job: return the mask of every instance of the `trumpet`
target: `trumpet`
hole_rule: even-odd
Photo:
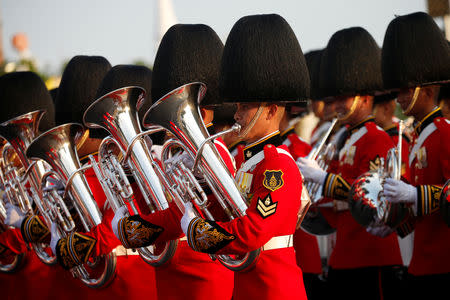
[[[49,227],[51,222],[44,207],[43,202],[39,195],[39,180],[44,173],[46,167],[43,161],[30,162],[27,158],[25,154],[26,149],[38,134],[38,128],[40,120],[45,112],[44,110],[38,110],[19,116],[0,124],[0,136],[8,142],[3,148],[2,152],[4,172],[2,178],[9,201],[13,204],[19,206],[23,213],[35,214],[32,208],[32,203],[35,204],[39,212],[44,218]],[[56,263],[56,256],[50,254],[46,249],[48,245],[41,243],[32,243],[32,247],[41,261],[48,265],[52,265]]]
[[[87,133],[80,124],[70,123],[58,126],[38,136],[27,148],[26,155],[30,160],[39,161],[45,161],[51,168],[40,177],[39,193],[43,201],[48,217],[52,222],[57,224],[57,229],[62,237],[66,237],[71,233],[77,230],[90,231],[92,227],[101,223],[102,216],[83,173],[89,166],[81,168],[76,149],[77,145],[81,144]],[[93,262],[89,261],[84,265],[75,266],[70,270],[74,277],[78,278],[89,287],[98,288],[106,285],[113,280],[116,267],[116,255],[112,252],[108,254],[94,258]],[[59,178],[65,185],[64,195],[61,197],[54,189],[46,192],[43,189],[49,177]],[[73,209],[77,212],[78,218],[72,216]],[[95,273],[90,273],[91,268]],[[100,269],[100,275],[98,275],[98,269]]]
[[[391,203],[387,201],[383,193],[383,185],[386,178],[392,178],[400,180],[402,168],[402,161],[401,157],[402,149],[402,135],[404,128],[404,123],[400,119],[399,126],[398,144],[387,152],[386,161],[382,158],[380,160],[380,165],[378,169],[369,171],[363,174],[355,180],[351,187],[349,200],[350,204],[350,211],[357,222],[366,227],[373,222],[384,224],[394,229],[404,221],[407,216],[411,213],[409,208],[403,203]]]
[[[165,186],[171,187],[180,197],[175,197],[174,200],[180,209],[184,209],[185,203],[191,200],[199,215],[214,220],[214,214],[208,210],[209,202],[204,191],[193,174],[193,170],[201,174],[217,200],[226,216],[231,220],[246,215],[247,205],[240,193],[233,178],[222,160],[213,143],[213,139],[223,134],[240,129],[240,125],[235,125],[231,129],[210,137],[199,114],[199,102],[205,95],[206,87],[203,83],[193,82],[182,86],[170,92],[153,104],[145,114],[143,122],[145,128],[156,130],[162,129],[171,133],[175,138],[170,139],[163,145],[162,158],[163,167],[162,180]],[[240,256],[233,257],[226,255],[217,255],[218,260],[225,266],[234,271],[241,271],[254,265],[259,257],[260,248]],[[191,171],[181,162],[174,164],[167,162],[168,155],[173,147],[182,148],[195,162]]]
[[[327,235],[332,233],[336,230],[331,227],[321,213],[319,205],[319,200],[322,199],[322,185],[314,182],[306,182],[305,189],[310,196],[312,209],[309,210],[306,214],[301,225],[302,228],[309,233],[316,235]],[[337,123],[338,119],[334,118],[326,132],[322,136],[318,142],[315,145],[306,158],[312,160],[316,160],[321,168],[326,171],[336,151],[336,146],[334,142],[325,143],[328,141],[331,134]]]
[[[162,174],[157,174],[159,167],[150,154],[151,140],[146,136],[156,131],[151,130],[143,132],[138,121],[138,110],[143,104],[145,90],[139,87],[130,86],[115,90],[101,97],[91,104],[85,112],[83,119],[86,126],[90,128],[102,128],[108,131],[111,135],[103,140],[99,148],[99,158],[98,167],[94,168],[98,177],[104,188],[109,202],[114,211],[128,202],[134,215],[139,212],[133,201],[133,191],[125,173],[124,169],[130,170],[141,192],[150,212],[167,209],[169,205],[166,196],[172,197],[179,197],[168,187],[163,187],[161,180]],[[138,252],[143,260],[153,266],[160,266],[169,260],[174,255],[178,240],[166,242],[161,250],[152,246],[139,248]]]

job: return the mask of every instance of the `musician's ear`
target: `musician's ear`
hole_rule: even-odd
[[[202,119],[204,119],[206,115],[206,109],[204,108],[200,108],[200,111]]]
[[[276,105],[277,104],[268,104],[267,107],[268,110],[266,119],[268,120],[272,120],[280,114],[284,113],[284,107]]]

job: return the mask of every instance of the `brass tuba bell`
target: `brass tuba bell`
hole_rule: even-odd
[[[83,172],[87,167],[81,167],[76,149],[78,144],[83,142],[82,140],[87,134],[82,125],[74,123],[70,123],[55,127],[37,137],[27,148],[26,155],[29,159],[46,161],[52,168],[40,177],[41,184],[40,193],[45,201],[45,206],[51,221],[57,224],[59,233],[64,237],[76,230],[90,231],[95,226],[101,223],[102,217]],[[113,280],[116,266],[116,256],[112,252],[101,257],[94,258],[94,262],[88,262],[84,265],[77,266],[71,269],[71,273],[89,287],[96,288],[104,286]],[[53,190],[44,195],[42,188],[49,176],[56,177],[64,183],[65,191],[62,198]],[[72,216],[71,210],[75,210],[79,218]],[[87,270],[93,270],[92,274]]]

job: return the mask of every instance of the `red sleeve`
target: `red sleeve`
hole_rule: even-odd
[[[255,250],[261,247],[273,237],[282,235],[293,234],[297,221],[297,214],[300,206],[301,188],[302,179],[296,163],[289,155],[279,154],[274,146],[270,145],[264,149],[265,159],[257,167],[253,174],[251,203],[246,215],[226,223],[218,222],[217,223],[197,218],[191,221],[188,230],[188,241],[192,248],[197,251],[211,253],[231,254],[236,253],[240,254]],[[273,178],[274,182],[271,189],[267,188],[269,180]]]
[[[152,224],[163,228],[162,233],[158,237],[155,242],[164,242],[177,239],[184,235],[180,225],[180,221],[182,217],[182,214],[174,202],[169,202],[169,208],[161,211],[158,211],[152,214],[146,215],[141,215],[142,219]]]
[[[24,253],[27,249],[26,244],[22,237],[20,230],[21,229],[14,229],[10,228],[5,231],[1,233],[0,234],[0,244],[1,244],[6,247],[13,252],[17,254]]]

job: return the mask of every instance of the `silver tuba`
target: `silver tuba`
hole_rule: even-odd
[[[102,217],[83,172],[87,167],[81,167],[76,149],[77,145],[81,145],[88,133],[80,124],[71,123],[58,126],[40,135],[28,146],[26,154],[29,159],[36,160],[43,160],[52,168],[41,176],[39,192],[44,200],[43,204],[51,221],[57,224],[60,235],[64,237],[77,230],[90,231],[92,227],[101,223]],[[71,269],[71,273],[89,287],[98,288],[106,285],[114,279],[116,264],[116,255],[112,252],[101,257],[97,257],[83,265],[77,266]],[[49,176],[58,178],[65,184],[64,194],[61,198],[54,189],[44,193],[43,188]],[[73,217],[73,211],[77,212],[79,218]],[[94,272],[93,276],[90,271]]]
[[[386,200],[383,191],[383,185],[386,178],[393,178],[400,181],[402,169],[402,162],[401,158],[402,148],[402,135],[404,128],[404,124],[402,120],[399,123],[399,134],[398,145],[389,150],[386,157],[386,164],[382,157],[380,161],[380,166],[378,169],[369,171],[363,174],[355,180],[351,187],[349,199],[351,213],[355,220],[363,226],[367,226],[374,222],[380,224],[384,224],[394,229],[401,224],[410,213],[410,209],[403,203],[391,203]]]
[[[33,201],[39,212],[44,218],[50,229],[51,222],[43,205],[42,200],[39,195],[39,184],[41,176],[45,173],[45,166],[43,161],[30,162],[25,154],[26,149],[31,143],[35,137],[39,134],[38,129],[40,120],[45,112],[44,110],[39,110],[24,114],[0,124],[0,136],[8,142],[3,148],[2,153],[4,166],[3,182],[9,201],[13,204],[19,206],[24,213],[34,214],[32,207]],[[56,263],[56,258],[46,244],[42,243],[32,243],[33,248],[40,260],[46,264],[51,265]]]
[[[146,136],[154,131],[142,132],[138,119],[138,111],[143,103],[145,90],[139,87],[130,86],[115,90],[103,96],[90,105],[84,114],[83,120],[85,125],[90,128],[102,128],[108,131],[111,136],[104,139],[99,149],[98,167],[94,169],[100,181],[106,190],[107,197],[113,209],[116,210],[128,202],[132,209],[131,213],[135,214],[139,212],[133,201],[133,192],[124,170],[130,170],[141,192],[150,212],[167,209],[169,204],[166,198],[166,193],[171,194],[170,188],[164,188],[160,181],[160,177],[156,173],[155,168],[159,168],[150,153],[151,140]],[[168,241],[161,249],[152,246],[139,248],[138,251],[142,259],[151,265],[158,266],[168,261],[174,254],[178,241]]]
[[[5,174],[5,161],[7,166],[11,165],[15,167],[21,164],[17,157],[14,151],[10,151],[6,151],[7,156],[0,155],[0,184],[3,191],[6,195],[6,201],[10,202],[13,201],[12,204],[17,206],[24,212],[28,212],[28,208],[24,205],[22,207],[23,202],[15,201],[16,199],[13,195],[12,190],[10,186],[10,182],[6,181]],[[21,253],[8,257],[0,257],[0,272],[5,273],[13,273],[20,269],[21,266],[23,265],[26,254],[25,253]],[[5,225],[6,213],[5,202],[2,195],[0,199],[0,233],[9,228]],[[7,144],[7,140],[1,139],[0,154],[3,154],[4,147],[9,147],[7,148],[11,150],[13,149]]]
[[[223,211],[229,220],[246,215],[247,205],[240,193],[233,178],[222,160],[213,143],[213,139],[222,133],[210,137],[204,125],[199,112],[199,103],[206,91],[206,86],[202,83],[197,82],[184,85],[172,91],[153,104],[144,117],[143,123],[145,128],[162,128],[176,137],[169,140],[164,144],[161,159],[168,184],[181,196],[181,203],[179,198],[174,198],[180,208],[184,209],[184,202],[192,201],[194,207],[200,208],[196,213],[214,221],[213,213],[208,210],[209,202],[203,190],[195,178],[192,171],[200,173],[215,196]],[[248,268],[255,264],[259,256],[260,248],[241,256],[232,257],[227,255],[217,255],[218,260],[228,268],[234,271],[240,271]],[[182,162],[166,165],[166,158],[173,147],[181,148],[190,155],[194,162],[192,170],[188,169]],[[230,130],[223,132],[224,133],[240,129],[240,125],[236,125]]]

